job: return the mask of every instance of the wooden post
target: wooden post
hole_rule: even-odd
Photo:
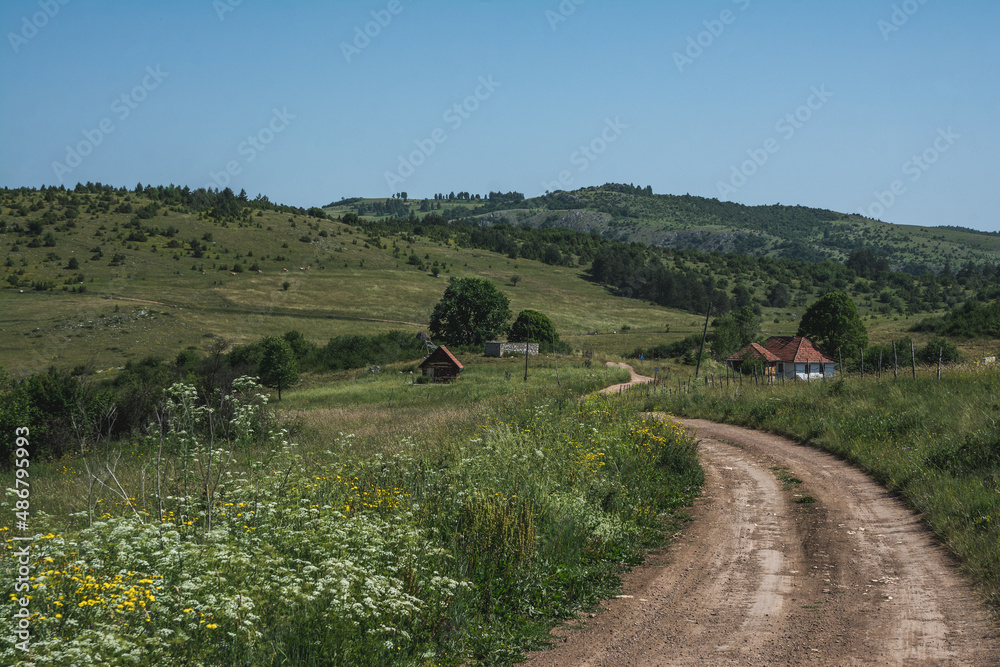
[[[557,382],[557,386],[561,386],[558,370],[558,352],[555,345],[555,331],[553,328],[552,337],[553,351],[553,355],[555,366],[556,376]]]
[[[879,362],[877,370],[877,377],[880,379],[881,375],[883,356],[882,350],[880,350],[879,353]]]
[[[912,339],[910,341],[911,356],[911,360],[912,376],[915,381],[916,378],[915,355],[914,345]]]
[[[843,362],[842,350],[839,346],[838,348],[838,352],[840,364],[840,370],[841,374],[846,374],[846,371]]]
[[[898,379],[898,358],[895,343],[893,340],[892,345],[894,360],[894,380]]]
[[[941,378],[941,371],[943,352],[943,348],[939,348],[939,357],[937,367],[937,380],[939,381]]]
[[[527,338],[525,343],[526,347],[525,352],[525,368],[524,381],[527,382],[528,378],[528,360],[530,345],[530,317],[526,317],[527,333]]]
[[[864,355],[863,348],[859,348],[860,358],[860,365],[861,377],[863,380],[864,376]]]
[[[712,304],[709,302],[701,344],[699,350],[695,378],[697,379],[700,371],[700,367],[707,333]]]

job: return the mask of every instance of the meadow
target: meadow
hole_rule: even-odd
[[[345,222],[351,208],[329,209],[339,220],[296,209],[243,204],[232,214],[167,204],[139,221],[131,211],[153,206],[142,193],[68,194],[30,191],[6,196],[0,238],[9,245],[0,292],[0,367],[16,380],[54,366],[96,383],[147,357],[168,360],[295,330],[318,347],[336,335],[421,331],[451,277],[488,277],[509,299],[513,313],[529,307],[546,313],[573,354],[531,358],[526,382],[522,358],[485,359],[481,350],[455,350],[467,369],[454,385],[417,384],[416,362],[306,376],[277,403],[248,383],[230,399],[206,403],[185,386],[174,386],[156,423],[125,442],[73,443],[72,455],[0,473],[4,488],[0,577],[16,581],[16,481],[30,479],[30,655],[15,648],[16,636],[0,633],[3,662],[54,665],[510,664],[544,640],[552,623],[573,616],[615,592],[620,572],[677,528],[703,480],[693,441],[672,421],[650,419],[651,410],[734,421],[812,441],[856,462],[923,513],[996,608],[999,596],[996,372],[987,369],[948,368],[940,383],[924,368],[917,381],[887,377],[771,387],[720,387],[723,365],[707,360],[700,369],[715,385],[690,384],[695,366],[680,359],[627,360],[661,383],[617,398],[583,398],[629,376],[603,362],[703,333],[705,317],[627,297],[589,279],[581,256],[559,266],[476,248],[414,227],[384,234]],[[726,291],[743,281],[761,310],[761,336],[794,334],[805,305],[821,288],[786,276],[797,297],[787,307],[771,308],[763,301],[773,277],[761,271],[718,281]],[[922,346],[932,334],[909,329],[928,314],[883,308],[869,279],[839,285],[857,301],[874,345],[909,335]],[[998,340],[956,340],[966,360],[995,354]],[[0,602],[0,627],[8,631],[22,598]],[[705,256],[692,269],[713,277],[729,261]]]
[[[967,364],[944,367],[939,381],[935,367],[919,367],[915,380],[908,365],[896,379],[891,371],[878,378],[869,373],[864,379],[854,375],[829,381],[767,385],[722,383],[688,392],[662,391],[642,399],[647,410],[671,410],[675,414],[743,425],[788,436],[836,454],[858,466],[911,506],[961,563],[961,567],[993,610],[1000,613],[1000,397],[1000,369],[995,365]]]
[[[199,401],[193,388],[177,384],[167,392],[162,419],[143,440],[99,445],[63,460],[30,464],[30,569],[28,654],[15,647],[14,616],[21,603],[14,593],[0,603],[0,654],[5,664],[56,665],[123,664],[372,665],[510,664],[544,640],[548,626],[592,607],[616,591],[619,574],[684,521],[684,509],[700,490],[702,478],[694,444],[675,421],[651,419],[616,399],[583,397],[608,383],[626,379],[627,373],[579,361],[534,360],[525,383],[521,359],[473,363],[454,385],[414,385],[407,364],[331,382],[316,380],[288,393],[277,412],[251,381],[238,382],[233,398],[211,408]],[[4,525],[0,578],[17,580],[16,531]],[[12,517],[18,498],[9,490],[1,511]]]

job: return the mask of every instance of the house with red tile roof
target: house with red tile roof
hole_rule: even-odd
[[[767,339],[763,345],[755,343],[746,346],[725,360],[737,370],[745,362],[757,361],[764,364],[766,375],[777,378],[797,379],[808,380],[834,376],[836,372],[836,361],[824,354],[807,338],[799,336],[774,336]]]

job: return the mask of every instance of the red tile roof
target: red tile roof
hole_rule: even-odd
[[[835,363],[835,360],[825,355],[807,338],[799,336],[790,337],[786,336],[775,336],[767,339],[764,347],[779,360],[784,362],[807,363]]]
[[[775,336],[767,339],[763,346],[754,342],[728,357],[726,361],[736,362],[755,357],[770,362],[803,363],[835,363],[835,360],[828,357],[818,350],[813,343],[806,338],[799,336],[792,337],[782,336]]]
[[[727,358],[727,361],[742,361],[752,357],[761,358],[769,362],[782,360],[764,347],[756,343],[752,343]]]

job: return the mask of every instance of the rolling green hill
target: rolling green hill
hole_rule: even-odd
[[[793,334],[805,306],[832,288],[850,293],[867,319],[874,342],[891,339],[928,315],[996,292],[996,276],[986,269],[956,274],[916,276],[884,270],[873,253],[854,255],[848,264],[723,254],[619,243],[600,233],[569,230],[556,224],[562,216],[594,217],[615,201],[646,202],[653,217],[679,202],[692,202],[692,219],[707,220],[705,201],[592,188],[571,195],[590,198],[593,208],[548,209],[536,226],[509,224],[518,209],[528,215],[541,200],[522,201],[515,193],[491,193],[492,200],[346,200],[319,210],[276,205],[265,198],[168,186],[125,188],[88,184],[70,190],[54,188],[0,190],[0,366],[19,376],[55,366],[66,369],[88,366],[102,373],[150,355],[170,360],[183,350],[204,351],[221,339],[237,344],[296,329],[318,346],[339,335],[422,330],[451,277],[480,276],[496,282],[510,299],[513,312],[528,308],[545,312],[573,348],[619,354],[700,333],[709,300],[717,311],[748,304],[761,311],[763,335]],[[760,235],[799,223],[803,232],[831,213],[783,206],[784,226],[758,210]],[[576,204],[564,192],[543,199],[550,206]],[[954,230],[937,230],[956,238],[975,235]],[[978,235],[984,244],[996,242],[992,235]]]
[[[617,183],[519,200],[499,193],[492,199],[452,199],[408,200],[404,206],[419,216],[433,209],[448,218],[471,216],[489,225],[501,221],[538,227],[560,227],[587,232],[596,232],[608,238],[665,247],[817,261],[826,260],[845,261],[854,250],[863,248],[887,259],[892,269],[917,274],[927,271],[956,270],[967,262],[979,265],[1000,263],[1000,234],[980,232],[960,227],[961,220],[941,220],[943,227],[923,227],[890,224],[857,215],[799,206],[749,206],[688,195],[655,195],[650,189]],[[331,204],[326,210],[334,214],[360,211],[376,215],[385,207],[385,200],[353,199]],[[398,216],[401,202],[396,202],[394,210]]]
[[[586,336],[583,342],[595,347],[625,323],[637,331],[684,331],[698,317],[615,295],[584,277],[579,267],[556,267],[436,240],[412,233],[376,240],[356,227],[303,210],[257,201],[211,202],[170,201],[170,197],[109,188],[97,192],[24,189],[2,191],[0,200],[0,365],[15,376],[41,371],[53,364],[63,369],[90,363],[98,372],[121,367],[126,360],[155,355],[167,360],[187,348],[203,351],[218,337],[241,343],[294,329],[320,345],[337,334],[423,330],[450,277],[479,276],[494,280],[510,298],[512,311],[534,308],[548,313],[564,336]],[[394,247],[439,266],[439,275],[394,256]]]

